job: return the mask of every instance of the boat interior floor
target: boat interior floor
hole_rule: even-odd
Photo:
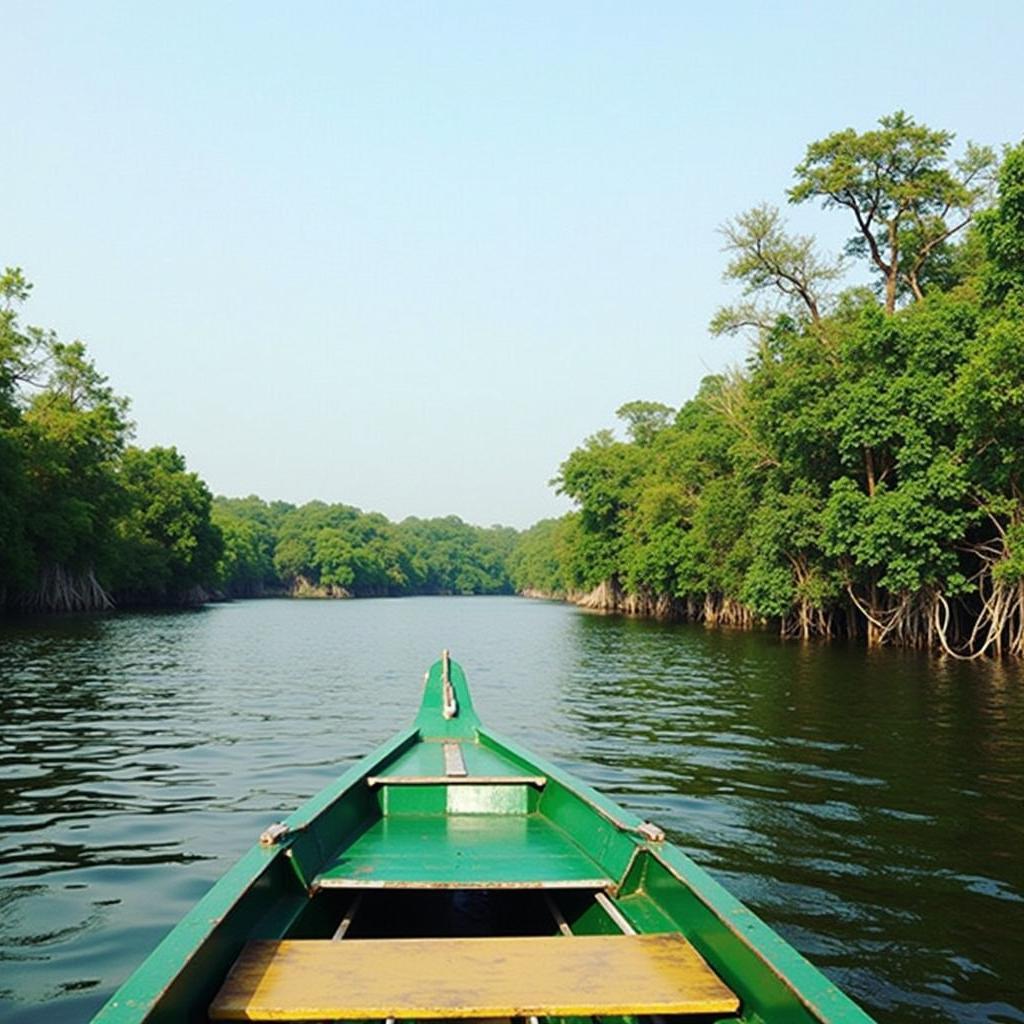
[[[314,880],[314,888],[338,888],[345,889],[398,887],[421,888],[605,888],[612,883],[603,870],[562,831],[540,814],[496,815],[482,814],[410,815],[383,816],[327,864]]]

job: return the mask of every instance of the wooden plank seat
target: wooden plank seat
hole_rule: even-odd
[[[212,1020],[292,1020],[415,1019],[642,1014],[725,1014],[737,1012],[740,1001],[678,932],[652,935],[433,939],[256,941],[246,945],[209,1009]]]
[[[607,888],[612,882],[599,865],[541,815],[450,814],[433,816],[413,815],[383,817],[333,858],[314,880],[314,888]]]

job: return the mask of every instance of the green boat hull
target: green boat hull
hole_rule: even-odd
[[[871,1018],[754,914],[649,825],[563,771],[483,727],[474,712],[462,668],[444,658],[427,673],[422,706],[414,724],[362,759],[273,830],[269,830],[178,924],[93,1019],[96,1024],[203,1022],[229,971],[249,941],[330,938],[355,897],[365,897],[361,917],[372,924],[373,909],[404,900],[464,900],[483,893],[515,908],[552,898],[562,910],[548,920],[549,934],[600,935],[626,931],[682,934],[741,1001],[737,1013],[699,1018],[782,1024],[866,1024]]]

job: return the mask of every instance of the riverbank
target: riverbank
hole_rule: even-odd
[[[702,602],[643,592],[635,593],[627,592],[614,581],[606,581],[588,591],[545,591],[529,587],[518,592],[520,597],[566,603],[586,610],[658,620],[664,622],[683,622],[702,623],[710,626],[725,625],[753,628],[770,625],[768,619],[755,617],[750,611],[732,602],[708,599]]]
[[[518,593],[524,598],[565,603],[590,611],[668,622],[686,622],[711,627],[773,631],[784,639],[836,641],[857,641],[868,647],[901,647],[925,650],[933,654],[961,661],[975,661],[982,657],[1019,656],[1019,650],[990,644],[968,655],[950,649],[939,631],[927,622],[917,631],[896,630],[870,620],[862,608],[852,599],[844,609],[832,609],[827,615],[804,604],[794,616],[760,616],[739,602],[717,596],[705,596],[703,600],[677,598],[648,592],[630,593],[613,580],[604,582],[588,591],[549,591],[536,588],[525,588]]]

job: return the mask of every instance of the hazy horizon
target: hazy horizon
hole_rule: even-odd
[[[848,125],[862,130],[899,107],[928,125],[995,147],[1021,138],[1024,87],[1017,54],[1022,25],[1019,5],[999,2],[970,9],[905,4],[894,27],[891,7],[877,3],[823,12],[812,5],[726,5],[698,11],[676,4],[368,5],[175,5],[6,3],[4,82],[10,151],[0,170],[0,262],[21,266],[36,287],[23,319],[83,340],[117,392],[131,396],[138,444],[175,445],[215,493],[291,501],[340,501],[396,519],[454,514],[470,523],[525,526],[570,507],[547,484],[569,452],[631,399],[681,405],[703,377],[743,358],[746,341],[710,337],[706,323],[736,291],[723,284],[718,224],[761,200],[780,204],[807,143]],[[842,215],[809,207],[784,210],[792,225],[837,249],[850,232]]]

